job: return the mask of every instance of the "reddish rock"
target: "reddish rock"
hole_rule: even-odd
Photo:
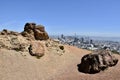
[[[42,25],[38,25],[34,28],[37,29],[42,32],[45,32],[45,27]]]
[[[34,23],[26,23],[24,29],[24,31],[33,30],[35,28],[36,24]]]
[[[89,73],[97,73],[103,70],[104,70],[109,67],[114,66],[117,64],[118,60],[118,59],[113,56],[110,51],[104,50],[91,54],[88,54],[82,57],[81,62],[82,63],[78,65],[78,69],[80,72]]]
[[[47,33],[45,32],[41,32],[40,30],[36,29],[34,31],[34,35],[36,40],[45,40],[49,39],[49,37]]]
[[[28,29],[30,30],[24,31],[20,34],[25,37],[27,37],[32,40],[34,40],[35,39],[33,30],[32,30]]]
[[[28,49],[29,49],[29,53],[33,56],[42,57],[44,55],[45,51],[44,46],[39,42],[31,42],[31,43]]]
[[[46,31],[45,30],[44,26],[40,25],[36,25],[35,23],[26,23],[24,29],[24,30],[21,34],[25,37],[27,37],[31,39],[41,40],[45,40],[49,39],[49,37]]]

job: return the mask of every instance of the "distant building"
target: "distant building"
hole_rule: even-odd
[[[91,38],[90,43],[91,44],[93,44],[93,40]]]

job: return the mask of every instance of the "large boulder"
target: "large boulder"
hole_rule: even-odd
[[[36,29],[34,31],[34,35],[36,40],[47,40],[49,38],[47,33],[45,32],[41,32],[40,30]]]
[[[25,37],[29,37],[27,38],[34,40],[32,39],[39,40],[45,40],[49,39],[49,37],[46,31],[45,30],[45,29],[43,25],[37,25],[34,23],[26,23],[24,29],[24,30],[21,34]]]
[[[43,25],[38,25],[34,28],[37,29],[42,32],[45,32],[45,29]]]
[[[100,50],[102,51],[99,51],[95,53],[88,54],[82,57],[81,62],[82,63],[78,65],[78,70],[81,72],[88,73],[92,73],[90,74],[94,73],[97,73],[103,70],[104,70],[109,67],[114,66],[117,64],[118,60],[118,59],[114,57],[110,51],[104,50]]]
[[[36,24],[34,23],[26,23],[24,29],[24,31],[33,30],[35,28]]]
[[[44,55],[45,51],[44,47],[42,43],[38,41],[33,41],[35,42],[31,42],[31,43],[28,49],[29,49],[29,52],[32,56],[41,57]]]

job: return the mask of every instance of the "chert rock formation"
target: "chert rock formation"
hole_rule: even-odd
[[[44,28],[45,27],[41,25],[37,25],[34,23],[26,23],[24,29],[24,30],[21,34],[25,37],[27,37],[33,40],[45,40],[49,39],[49,37],[47,33]]]
[[[82,57],[81,62],[82,63],[78,65],[78,70],[81,72],[88,73],[92,73],[90,74],[94,73],[97,73],[101,71],[107,69],[105,68],[111,67],[116,65],[118,61],[118,59],[114,57],[110,51],[104,50],[100,50],[102,51],[99,51],[95,53],[88,54]]]

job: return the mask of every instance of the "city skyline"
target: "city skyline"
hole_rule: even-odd
[[[120,31],[119,33],[120,27],[120,22],[119,24],[120,18],[120,13],[119,8],[120,10],[120,4],[119,6],[120,1],[118,0],[99,0],[101,1],[95,0],[29,0],[10,0],[12,1],[5,0],[1,0],[0,7],[1,12],[0,19],[0,30],[5,29],[3,28],[10,30],[19,31],[19,32],[23,31],[24,26],[26,22],[34,22],[37,24],[41,24],[45,26],[46,30],[50,35],[59,34],[73,35],[75,34],[79,35],[94,36],[114,37],[120,37]]]

